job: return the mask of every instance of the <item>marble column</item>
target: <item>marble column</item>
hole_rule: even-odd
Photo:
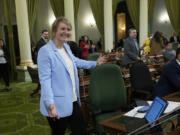
[[[144,41],[147,39],[148,39],[148,0],[140,0],[140,18],[139,23],[140,21],[139,28],[139,40],[140,46],[142,46]]]
[[[18,80],[22,81],[26,81],[30,79],[29,78],[27,70],[27,66],[32,66],[33,64],[31,53],[30,37],[29,28],[28,15],[27,4],[26,0],[15,0],[16,14],[17,23],[18,33],[19,40],[20,56],[20,64],[21,65],[17,66],[18,76]]]
[[[72,35],[70,40],[75,41],[76,40],[75,33],[75,29],[74,14],[74,0],[64,0],[64,4],[65,16],[70,22],[72,26],[72,30],[71,33]]]
[[[113,23],[112,8],[112,0],[104,0],[104,38],[105,50],[106,52],[110,52],[111,50],[112,48],[113,50]]]

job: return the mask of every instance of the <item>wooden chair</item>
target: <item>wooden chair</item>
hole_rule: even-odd
[[[37,83],[38,85],[36,89],[34,90],[33,91],[30,95],[32,98],[35,94],[39,93],[41,88],[38,75],[38,70],[33,68],[29,66],[27,66],[27,69],[29,73],[33,83]]]

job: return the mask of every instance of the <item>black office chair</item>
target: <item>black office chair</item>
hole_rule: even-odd
[[[153,87],[153,83],[152,79],[151,74],[147,65],[141,61],[139,61],[135,63],[130,67],[130,78],[132,90],[132,98],[137,98],[137,97],[141,99],[146,99],[150,98],[152,91]]]
[[[76,42],[72,41],[68,41],[67,43],[69,44],[71,50],[74,55],[75,56],[81,59],[82,59],[82,51],[80,47],[78,46]]]

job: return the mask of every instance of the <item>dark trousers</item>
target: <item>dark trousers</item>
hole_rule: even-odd
[[[9,70],[8,65],[7,63],[3,64],[0,63],[0,77],[2,77],[4,81],[6,86],[9,86],[9,73],[8,68]]]
[[[67,123],[70,127],[72,132],[71,135],[84,135],[88,134],[86,132],[86,127],[84,123],[82,112],[80,108],[78,103],[77,102],[73,102],[73,112],[71,116],[66,117],[58,119],[54,119],[54,118],[47,117],[49,124],[52,130],[52,135],[64,135],[65,133],[65,129],[66,131]]]

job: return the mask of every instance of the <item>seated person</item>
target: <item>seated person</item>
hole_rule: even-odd
[[[161,97],[166,96],[170,94],[179,90],[180,90],[180,48],[178,48],[176,52],[176,59],[173,59],[171,62],[164,66],[162,73],[160,77],[160,79],[155,87],[153,91],[153,97],[157,96]]]
[[[172,44],[173,43],[169,42],[165,45],[165,49],[163,49],[163,55],[166,62],[168,62],[174,59],[176,55],[175,49],[174,51],[172,48]]]

